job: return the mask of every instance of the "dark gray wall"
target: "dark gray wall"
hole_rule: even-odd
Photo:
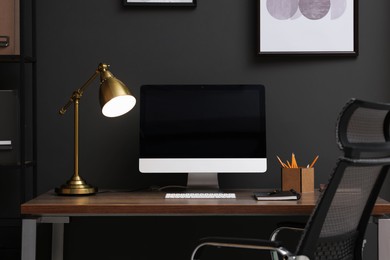
[[[310,162],[319,153],[320,158],[316,166],[316,185],[325,182],[339,154],[335,141],[334,127],[338,113],[348,99],[353,97],[376,101],[389,101],[390,65],[390,35],[388,30],[390,2],[383,0],[372,2],[359,0],[359,39],[360,53],[358,57],[290,57],[266,58],[256,55],[256,0],[198,0],[197,8],[123,8],[121,0],[99,1],[44,1],[37,1],[38,79],[38,177],[38,192],[44,192],[65,182],[73,173],[73,108],[64,116],[59,116],[58,109],[66,103],[73,90],[81,86],[92,73],[100,62],[110,63],[113,73],[131,88],[138,99],[141,84],[198,83],[233,84],[260,83],[266,86],[267,123],[269,168],[266,175],[225,176],[222,181],[225,186],[279,187],[280,183],[279,166],[275,158],[276,154],[286,159],[294,151],[301,163]],[[103,118],[98,103],[97,81],[85,94],[81,101],[80,114],[80,174],[92,184],[102,188],[130,188],[183,181],[186,177],[143,175],[138,172],[138,148],[139,106],[123,117],[112,119]]]

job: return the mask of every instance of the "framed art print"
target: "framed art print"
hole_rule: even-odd
[[[196,6],[196,0],[123,0],[123,4],[126,6]]]
[[[258,54],[263,55],[287,54],[306,55],[346,55],[357,56],[358,52],[357,35],[358,31],[357,14],[357,0],[258,0]]]

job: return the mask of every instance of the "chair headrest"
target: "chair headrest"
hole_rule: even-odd
[[[351,157],[362,157],[362,153],[388,153],[387,156],[390,155],[390,135],[389,130],[390,112],[390,104],[371,102],[355,99],[351,99],[343,108],[338,118],[336,128],[336,140],[340,149],[344,151],[346,156]]]

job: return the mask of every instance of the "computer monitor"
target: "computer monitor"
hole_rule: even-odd
[[[141,87],[140,104],[140,149],[139,168],[141,173],[188,173],[188,186],[199,186],[218,187],[218,173],[264,173],[267,169],[266,145],[265,90],[263,85],[145,85]]]

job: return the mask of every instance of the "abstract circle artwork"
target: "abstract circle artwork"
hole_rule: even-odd
[[[274,18],[280,20],[294,19],[302,16],[308,19],[313,20],[318,20],[324,18],[329,12],[331,19],[336,19],[342,16],[346,9],[346,0],[267,0],[266,5],[268,13]]]
[[[300,55],[304,54],[313,55],[339,55],[358,56],[358,0],[258,0],[258,42],[257,46],[259,55],[266,55],[285,54]]]

